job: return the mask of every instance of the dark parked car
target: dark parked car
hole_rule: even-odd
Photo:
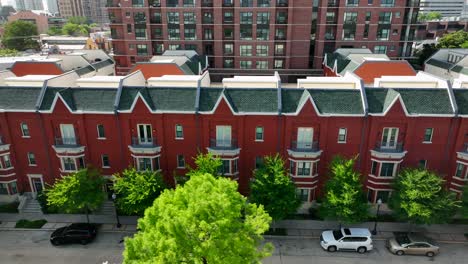
[[[57,245],[69,243],[80,243],[84,245],[90,242],[95,238],[97,233],[97,229],[95,225],[91,224],[83,223],[75,223],[70,225],[60,228],[54,231],[51,235],[50,240],[53,245]]]

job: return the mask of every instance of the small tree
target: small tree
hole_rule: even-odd
[[[162,175],[160,172],[144,171],[138,171],[134,168],[130,168],[123,171],[122,174],[114,174],[115,179],[113,187],[117,195],[116,206],[123,212],[127,214],[132,214],[143,215],[145,209],[151,206],[156,198],[161,194],[163,190],[167,188]]]
[[[105,195],[103,191],[104,179],[96,169],[91,168],[87,168],[79,171],[56,180],[54,184],[50,189],[46,189],[46,193],[48,204],[68,213],[73,213],[85,210],[87,221],[89,224],[89,211],[98,209],[102,204],[105,198]]]
[[[16,56],[20,53],[16,50],[12,49],[0,49],[0,57],[5,57]]]
[[[37,37],[38,33],[37,26],[30,22],[26,22],[21,20],[11,22],[7,23],[4,29],[4,35],[3,33],[2,43],[6,48],[11,49],[22,51],[29,49],[36,49],[39,47],[39,43],[32,37]]]
[[[63,33],[63,31],[61,27],[52,26],[54,27],[50,27],[47,33],[47,34],[52,36],[57,35],[62,35]]]
[[[190,168],[188,174],[187,172],[187,176],[191,176],[197,174],[203,174],[207,173],[215,176],[219,176],[219,169],[222,165],[222,161],[219,157],[215,157],[210,153],[205,154],[201,153],[200,152],[194,160],[196,167],[195,169],[191,168]]]
[[[409,222],[412,224],[422,224],[445,223],[455,214],[458,203],[455,199],[454,195],[443,188],[444,181],[437,175],[424,169],[404,169],[398,176],[393,185],[394,191],[389,201],[389,206],[394,212],[398,219]]]
[[[464,31],[465,30],[461,30],[459,31],[447,34],[440,38],[438,44],[437,43],[437,48],[462,48],[468,45],[468,32]]]
[[[250,203],[237,191],[237,183],[224,178],[216,178],[209,174],[194,174],[185,185],[172,190],[165,190],[152,206],[145,211],[145,215],[138,223],[139,232],[132,238],[125,238],[124,263],[260,263],[261,259],[271,254],[272,250],[271,244],[262,245],[262,235],[269,227],[272,218],[264,211],[263,206]]]
[[[320,208],[320,214],[325,218],[336,219],[340,223],[354,223],[363,221],[367,219],[369,206],[368,206],[361,182],[361,175],[354,168],[356,158],[351,159],[347,159],[337,156],[332,161],[330,169],[330,177],[325,186],[325,194],[323,202]]]
[[[468,184],[464,184],[466,185],[464,186],[461,198],[461,202],[462,214],[463,218],[464,218],[468,219]]]
[[[258,169],[254,173],[255,178],[251,185],[250,201],[257,204],[262,204],[273,220],[279,220],[283,219],[288,215],[296,212],[301,203],[296,194],[296,188],[287,173],[283,159],[278,154],[274,156],[267,156],[263,165]]]
[[[418,61],[419,65],[423,66],[425,61],[429,58],[436,52],[438,51],[435,44],[424,44],[422,49],[417,51],[415,55],[418,57]]]

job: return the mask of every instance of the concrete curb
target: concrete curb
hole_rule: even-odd
[[[318,239],[321,237],[311,236],[304,236],[288,235],[284,236],[270,235],[264,235],[264,238],[269,238],[278,239],[282,238],[299,239]],[[468,244],[468,241],[447,240],[446,240],[434,240],[441,243],[456,244]],[[378,237],[377,238],[373,238],[374,241],[385,241],[386,239],[387,238]]]

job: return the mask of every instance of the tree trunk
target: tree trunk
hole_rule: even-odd
[[[205,264],[207,264],[208,263],[205,257],[202,257],[202,262]]]

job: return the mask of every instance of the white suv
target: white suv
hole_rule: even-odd
[[[364,228],[342,228],[339,230],[329,230],[325,231],[321,234],[320,241],[322,248],[330,252],[334,252],[338,250],[349,251],[356,251],[362,254],[373,249],[371,234],[369,230]]]

